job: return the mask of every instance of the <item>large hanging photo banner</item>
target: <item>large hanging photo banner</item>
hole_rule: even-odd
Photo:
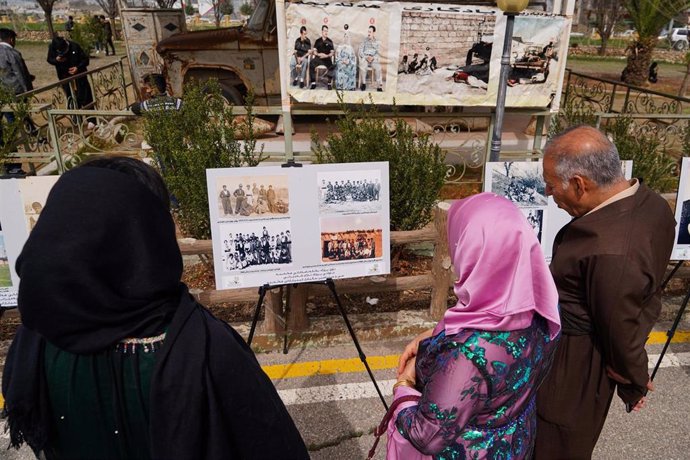
[[[539,240],[547,262],[551,261],[554,241],[559,230],[569,222],[572,218],[568,213],[558,207],[552,197],[546,195],[546,187],[543,177],[543,169],[542,160],[537,161],[522,161],[488,162],[486,166],[484,186],[483,191],[491,192],[505,197],[514,203],[521,211],[534,230],[535,234]],[[630,180],[632,176],[632,161],[628,160],[620,162],[624,178]]]
[[[335,103],[341,95],[344,102],[371,102],[383,104],[427,105],[495,106],[505,24],[505,18],[498,9],[475,6],[386,2],[307,2],[289,4],[286,10],[287,45],[289,56],[289,93],[298,102]],[[526,11],[515,20],[506,106],[515,107],[546,107],[559,95],[565,64],[570,20],[566,17]]]
[[[676,201],[675,218],[677,223],[676,228],[676,238],[671,259],[674,260],[690,260],[690,157],[682,158],[680,179]]]
[[[28,236],[38,220],[50,190],[57,180],[58,176],[48,176],[46,177],[28,177],[24,179],[8,179],[0,180],[0,308],[10,308],[17,305],[17,295],[19,279],[14,269],[15,263]]]
[[[298,168],[266,167],[215,169],[206,170],[217,290],[273,285],[388,274],[390,270],[390,231],[388,162],[320,165],[307,165]]]

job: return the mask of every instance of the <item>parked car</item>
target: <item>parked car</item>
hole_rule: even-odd
[[[619,37],[624,38],[633,38],[637,37],[637,33],[635,29],[628,29],[618,34]]]
[[[673,28],[671,33],[667,35],[667,38],[670,43],[672,48],[679,51],[683,51],[689,48],[690,44],[688,40],[690,29],[686,28]]]

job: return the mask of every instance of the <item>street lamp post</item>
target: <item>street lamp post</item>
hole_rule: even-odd
[[[529,0],[498,0],[497,5],[503,11],[506,18],[506,27],[504,36],[503,51],[500,72],[495,113],[495,118],[492,135],[490,154],[490,161],[494,162],[499,161],[503,121],[505,110],[505,103],[507,88],[507,84],[510,67],[510,57],[515,16],[527,7]]]

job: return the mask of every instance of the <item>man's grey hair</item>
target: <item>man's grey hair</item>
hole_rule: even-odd
[[[602,133],[589,125],[577,125],[567,129],[550,139],[545,146],[545,152],[555,160],[555,171],[564,189],[568,188],[569,180],[576,175],[587,177],[600,187],[607,188],[623,178],[620,158],[616,146]],[[564,142],[563,137],[573,131],[584,128],[593,133],[594,148],[584,152],[577,152],[577,145],[559,145]]]

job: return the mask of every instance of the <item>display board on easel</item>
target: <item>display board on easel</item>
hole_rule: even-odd
[[[676,232],[673,250],[671,260],[690,260],[690,157],[682,157],[680,178],[676,203],[675,215],[676,223]]]
[[[543,171],[542,160],[536,161],[520,161],[490,162],[486,164],[484,190],[506,197],[518,206],[533,228],[539,240],[547,262],[551,261],[554,240],[558,231],[572,219],[570,215],[558,207],[552,197],[547,197],[545,191],[546,187],[543,178]],[[629,180],[632,176],[632,161],[622,161],[621,165],[624,177]]]
[[[390,273],[390,234],[388,162],[346,164],[308,165],[293,168],[267,167],[216,169],[206,170],[213,244],[216,285],[218,289],[227,289],[300,283],[385,274]]]
[[[10,179],[0,180],[0,308],[11,308],[17,306],[17,294],[19,279],[15,271],[15,263],[30,232],[37,222],[50,190],[57,180],[58,176],[47,176],[45,177],[31,177],[19,179]]]

